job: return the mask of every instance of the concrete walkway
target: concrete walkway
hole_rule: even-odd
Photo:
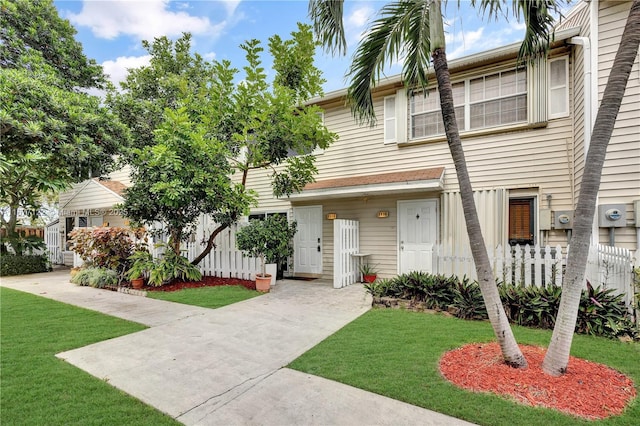
[[[268,294],[214,310],[155,300],[149,298],[78,286],[69,283],[67,270],[49,273],[2,278],[1,285],[148,325],[146,330],[62,353],[57,356],[189,425],[469,425],[463,421],[339,383],[285,368],[287,364],[369,309],[372,303],[359,284],[335,291],[329,282],[282,280]]]

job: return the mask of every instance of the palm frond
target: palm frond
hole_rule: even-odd
[[[561,10],[562,4],[569,4],[570,0],[512,0],[511,8],[505,7],[507,0],[472,0],[472,6],[478,5],[484,16],[490,19],[496,19],[503,17],[508,20],[510,12],[514,18],[525,23],[525,35],[520,48],[518,57],[520,61],[532,61],[547,54],[554,35],[554,27],[556,23],[556,18],[562,15]]]
[[[430,55],[428,0],[404,0],[387,4],[379,11],[379,16],[371,25],[368,31],[355,52],[353,62],[347,75],[351,80],[348,91],[348,96],[354,117],[360,122],[366,122],[371,125],[375,125],[375,116],[371,91],[380,78],[385,66],[390,65],[399,60],[404,56],[403,77],[407,85],[420,84],[424,87],[427,83],[427,73]]]
[[[341,55],[345,55],[347,51],[347,46],[343,21],[343,6],[344,0],[310,0],[308,8],[310,18],[313,23],[314,32],[323,46],[325,50],[333,54],[338,53]]]

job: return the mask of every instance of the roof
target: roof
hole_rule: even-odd
[[[122,183],[118,181],[110,180],[106,180],[97,178],[92,179],[99,184],[103,186],[109,190],[122,197],[126,186]]]
[[[454,59],[448,60],[448,64],[449,68],[452,73],[507,59],[517,57],[522,42],[517,42],[511,44],[485,51]],[[578,27],[571,27],[567,28],[564,26],[555,32],[552,46],[556,46],[560,45],[570,38],[580,35],[581,29]],[[322,97],[312,99],[307,103],[312,104],[321,104],[336,101],[347,96],[348,88],[343,88],[327,93]],[[402,74],[392,76],[381,79],[376,85],[373,90],[380,90],[386,87],[401,87],[403,83]]]
[[[291,195],[290,199],[299,200],[379,195],[389,193],[414,192],[432,190],[442,190],[445,167],[439,167],[397,172],[355,176],[321,180],[307,184],[301,193]]]

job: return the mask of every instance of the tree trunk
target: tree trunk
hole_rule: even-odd
[[[455,115],[455,111],[449,70],[445,52],[445,45],[440,0],[434,0],[430,6],[430,34],[433,65],[438,84],[441,108],[446,135],[459,183],[465,221],[477,274],[478,281],[489,318],[498,342],[500,346],[505,363],[515,368],[527,368],[527,362],[520,349],[515,339],[501,301],[486,248],[473,196],[473,192]]]
[[[229,225],[224,225],[224,224],[217,227],[210,235],[207,241],[207,245],[203,250],[191,263],[193,265],[198,265],[211,251],[215,246],[214,240],[221,232],[229,227]]]
[[[592,230],[592,225],[605,156],[632,67],[636,58],[640,41],[640,0],[635,0],[631,6],[629,15],[607,83],[593,129],[591,141],[586,160],[578,201],[575,212],[574,228],[567,261],[567,267],[559,309],[551,340],[543,364],[543,370],[547,373],[555,376],[563,374],[567,371],[571,346],[576,324],[580,298],[582,290]]]

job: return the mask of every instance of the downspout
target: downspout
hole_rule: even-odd
[[[593,117],[597,114],[598,106],[598,35],[599,27],[598,22],[599,2],[596,0],[587,0],[590,4],[590,37],[573,37],[568,41],[572,44],[583,46],[584,90],[583,108],[584,114],[584,153],[585,163],[584,167],[587,167],[586,160],[587,155],[590,145],[593,126]],[[594,216],[591,240],[592,244],[599,244],[599,228],[597,224],[597,217]],[[599,196],[596,200],[597,205]]]

